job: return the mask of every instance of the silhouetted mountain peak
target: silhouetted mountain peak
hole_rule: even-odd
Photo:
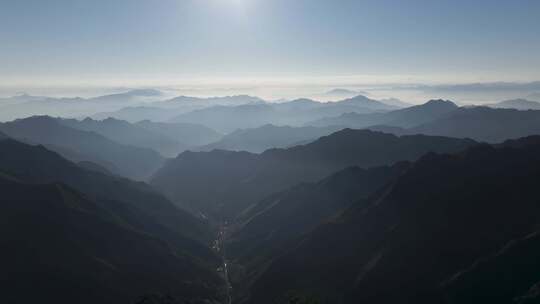
[[[295,99],[284,103],[291,104],[316,104],[320,103],[316,101],[311,99],[305,98],[298,98],[300,99]]]
[[[359,91],[352,90],[341,88],[336,88],[326,92],[325,95],[344,96],[358,95]]]
[[[378,102],[375,100],[373,100],[363,95],[357,95],[353,97],[348,99],[343,100],[343,101],[360,102],[365,103],[369,103]]]
[[[373,138],[377,137],[394,138],[399,138],[395,135],[378,131],[375,131],[367,129],[359,129],[345,128],[336,132],[335,132],[330,135],[322,137],[318,140],[313,143],[314,144],[318,142],[323,142],[329,140],[335,141],[348,140],[357,140],[360,138]]]
[[[171,99],[164,102],[169,103],[192,104],[206,104],[210,106],[225,105],[234,105],[253,104],[266,103],[261,98],[248,95],[242,95],[222,96],[202,98],[200,97],[186,96],[182,95]]]
[[[459,107],[454,103],[452,101],[440,99],[432,99],[422,105],[423,106],[438,107],[457,108]]]
[[[122,120],[117,119],[112,117],[105,118],[102,122],[106,124],[118,124],[129,125],[129,122]],[[100,121],[95,121],[98,122]]]
[[[17,124],[27,124],[30,126],[34,127],[55,126],[60,126],[60,125],[57,120],[57,119],[50,116],[44,115],[36,115],[38,116],[33,116],[25,118],[17,119],[10,123]]]
[[[218,160],[225,161],[231,158],[236,158],[240,159],[244,157],[255,156],[256,154],[251,153],[243,151],[232,151],[220,149],[216,149],[209,151],[205,152],[201,152],[185,151],[179,154],[175,159],[184,161],[188,160],[201,159],[207,159],[213,161],[220,161]]]
[[[154,89],[133,89],[135,90],[131,90],[125,93],[126,95],[137,96],[151,97],[152,96],[161,96],[162,94],[162,92],[158,90]]]
[[[537,145],[540,146],[540,135],[531,135],[533,136],[529,136],[516,139],[507,140],[498,146],[506,147],[519,148],[524,148],[529,146],[533,146]]]

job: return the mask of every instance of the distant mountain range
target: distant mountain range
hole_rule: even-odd
[[[111,172],[128,177],[140,180],[148,177],[163,164],[164,158],[153,150],[120,144],[94,132],[85,131],[68,127],[60,120],[45,116],[37,116],[6,123],[0,123],[0,131],[15,139],[34,144],[41,144],[75,162],[84,161],[91,161],[104,167]]]
[[[360,95],[360,94],[365,95],[365,92],[347,89],[341,88],[336,88],[325,92],[325,95],[329,96],[340,97],[351,97],[355,96]]]
[[[168,137],[181,143],[189,149],[215,142],[221,139],[223,135],[207,127],[200,124],[180,123],[162,123],[145,120],[135,123],[136,126],[162,135]]]
[[[380,99],[381,102],[391,106],[394,106],[400,108],[404,108],[413,106],[413,104],[408,103],[396,98],[386,98],[384,99]]]
[[[345,126],[352,128],[364,128],[376,125],[385,125],[399,127],[410,127],[426,123],[457,109],[459,107],[450,101],[440,100],[431,100],[424,104],[392,111],[385,113],[376,113],[362,114],[354,112],[346,113],[336,117],[328,117],[307,123],[307,125],[320,126],[338,125]]]
[[[175,156],[180,152],[186,149],[187,145],[156,132],[138,126],[125,121],[109,118],[102,121],[93,120],[90,117],[83,120],[69,119],[60,119],[59,122],[63,125],[79,130],[97,133],[112,140],[121,144],[144,148],[152,149],[160,153],[165,156]]]
[[[434,121],[408,129],[384,126],[380,126],[368,127],[371,129],[400,135],[411,134],[420,134],[444,136],[463,138],[471,138],[475,140],[492,143],[498,143],[510,139],[522,137],[531,135],[540,134],[540,111],[523,111],[512,109],[495,109],[487,107],[474,107],[470,108],[460,108]]]
[[[229,218],[272,193],[280,191],[302,182],[314,182],[346,167],[356,165],[364,168],[385,165],[404,160],[413,160],[430,151],[439,152],[455,152],[475,144],[472,140],[453,139],[444,137],[414,136],[397,137],[393,135],[363,130],[354,130],[346,129],[321,138],[311,143],[286,149],[270,149],[261,154],[215,150],[211,152],[184,152],[174,159],[167,162],[152,178],[151,184],[176,202],[197,213],[201,212],[215,218]]]
[[[154,103],[153,106],[161,107],[166,108],[191,108],[192,110],[199,109],[206,107],[217,106],[219,105],[224,106],[237,106],[251,104],[260,104],[265,103],[265,101],[257,97],[246,95],[233,95],[235,96],[213,97],[204,98],[185,96],[181,96],[160,102]]]
[[[540,110],[540,102],[532,101],[525,99],[515,99],[511,100],[508,100],[493,104],[487,105],[494,108],[516,109],[519,110]]]
[[[0,100],[0,117],[35,105],[51,111],[53,105],[74,115],[87,107],[112,109],[91,117],[32,116],[0,124],[0,279],[4,303],[53,302],[57,303],[210,304],[414,303],[419,304],[505,303],[528,304],[540,301],[540,210],[538,184],[540,173],[540,113],[533,99],[509,100],[487,106],[459,106],[448,100],[431,100],[424,104],[406,107],[398,100],[375,100],[361,95],[326,103],[305,99],[271,103],[246,95],[206,98],[182,96],[167,100],[156,90],[139,90],[88,99],[55,99],[23,95]],[[336,89],[333,94],[350,93]]]
[[[374,130],[401,135],[421,134],[462,138],[471,138],[475,140],[493,143],[501,142],[508,139],[517,138],[540,133],[540,111],[525,111],[513,109],[495,109],[488,107],[459,107],[449,101],[433,100],[421,105],[383,113],[366,114],[348,113],[337,117],[321,119],[307,124],[315,126],[325,126],[338,125],[353,128],[368,128]],[[516,104],[513,100],[510,104]]]
[[[173,122],[178,122],[199,123],[207,126],[224,133],[229,133],[238,129],[256,128],[266,124],[299,126],[307,122],[325,117],[338,115],[351,112],[360,113],[371,113],[387,111],[398,108],[360,95],[355,97],[335,102],[329,102],[323,103],[307,99],[300,99],[282,103],[270,104],[271,103],[257,104],[249,104],[232,107],[226,106],[216,106],[182,114],[169,120]]]
[[[246,95],[239,95],[235,96],[229,96],[204,98],[185,96],[181,96],[162,101],[127,107],[111,112],[107,112],[97,113],[91,117],[101,120],[111,117],[132,122],[138,122],[144,120],[148,120],[156,122],[162,122],[170,120],[181,114],[210,107],[221,106],[231,107],[244,105],[261,104],[265,103],[262,99]]]
[[[338,126],[320,127],[293,127],[285,126],[263,125],[265,126],[251,129],[242,129],[226,135],[218,141],[198,148],[197,150],[204,151],[210,151],[215,149],[219,150],[242,151],[246,151],[254,153],[259,153],[272,148],[287,148],[297,144],[305,143],[309,141],[313,141],[319,138],[330,134],[343,128]]]
[[[148,121],[144,121],[134,124],[128,122],[110,118],[100,121],[89,118],[83,120],[67,119],[58,120],[62,124],[75,129],[97,133],[117,142],[123,144],[143,148],[153,149],[166,157],[173,157],[188,149],[215,141],[221,138],[220,134],[204,126],[195,124],[174,124],[156,123]]]
[[[91,115],[92,118],[98,120],[103,120],[109,118],[113,118],[130,122],[131,123],[135,123],[140,121],[147,120],[155,122],[161,122],[166,121],[177,115],[184,112],[183,110],[173,111],[170,109],[154,107],[150,105],[141,105],[135,106],[126,107],[110,112],[101,112]]]
[[[275,123],[279,125],[285,122],[286,117],[281,116],[270,104],[249,104],[248,105],[232,106],[215,106],[178,115],[168,120],[168,122],[181,123],[199,123],[223,133],[229,133],[238,129],[258,127],[265,124],[274,122],[275,118],[280,120]]]
[[[127,106],[153,101],[161,98],[161,92],[149,89],[139,89],[120,93],[89,98],[82,98],[78,97],[70,98],[59,98],[39,96],[22,95],[0,99],[0,121],[7,121],[19,118],[24,118],[36,115],[44,115],[68,117],[75,117],[91,115],[101,111],[112,111],[120,109]]]

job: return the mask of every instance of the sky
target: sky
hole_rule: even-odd
[[[102,85],[134,86],[167,85],[249,86],[258,85],[335,85],[402,83],[455,83],[505,81],[540,81],[540,1],[534,0],[355,0],[67,0],[0,0],[0,84],[13,86]]]

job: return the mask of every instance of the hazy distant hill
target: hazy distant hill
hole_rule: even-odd
[[[501,142],[505,140],[527,136],[540,134],[540,111],[536,111],[530,110],[524,111],[512,109],[495,109],[487,107],[474,107],[470,108],[460,108],[431,122],[415,127],[407,129],[399,128],[392,128],[380,126],[369,128],[400,135],[407,134],[420,134],[446,136],[462,138],[471,138],[480,141],[495,143]]]
[[[72,128],[87,131],[95,132],[119,143],[138,147],[151,149],[156,151],[167,157],[172,157],[177,156],[180,152],[213,142],[220,139],[222,135],[204,126],[196,124],[168,123],[157,123],[149,121],[143,121],[136,123],[131,123],[124,121],[110,118],[100,121],[87,118],[83,120],[67,119],[59,119],[60,123]]]
[[[144,120],[148,120],[156,122],[162,122],[167,121],[179,115],[193,111],[215,106],[236,106],[248,104],[260,104],[265,102],[261,99],[246,95],[240,95],[236,96],[231,96],[203,98],[186,96],[180,96],[172,99],[145,104],[144,106],[138,106],[126,107],[113,112],[102,112],[91,116],[96,119],[105,119],[111,117],[132,122],[136,122]]]
[[[159,121],[165,121],[170,119],[178,114],[178,112],[168,109],[153,107],[150,105],[146,105],[142,106],[138,106],[126,107],[112,112],[101,112],[90,116],[97,120],[101,120],[109,118],[114,118],[127,121],[133,123],[144,120]],[[184,111],[180,111],[180,113],[184,113]]]
[[[343,128],[338,126],[322,127],[294,127],[284,126],[264,125],[264,126],[252,129],[246,129],[238,130],[225,136],[216,142],[200,147],[199,150],[204,151],[209,151],[215,149],[237,151],[246,151],[254,153],[259,153],[271,148],[286,148],[298,143],[310,140],[315,140],[322,136],[328,135]]]
[[[398,107],[387,104],[383,102],[371,99],[366,97],[362,95],[357,96],[353,97],[342,100],[336,103],[341,106],[347,105],[351,105],[366,108],[375,111],[385,111],[394,110]]]
[[[67,152],[64,155],[74,161],[91,161],[101,165],[113,172],[124,176],[136,179],[144,179],[150,175],[161,166],[164,160],[158,153],[152,150],[119,144],[96,133],[74,129],[66,126],[53,118],[44,116],[22,119],[0,124],[0,130],[11,137],[22,140],[26,142],[46,145],[51,148],[56,150],[60,153]],[[111,163],[114,167],[110,167]]]
[[[307,123],[307,125],[320,126],[340,125],[352,128],[364,128],[376,125],[385,125],[397,127],[412,127],[432,121],[458,108],[455,104],[449,101],[439,100],[431,100],[424,104],[383,113],[362,114],[356,113],[347,113],[337,117],[328,117]]]
[[[341,88],[335,88],[324,93],[324,95],[331,97],[340,97],[344,98],[351,97],[361,94],[365,94],[365,92],[358,91]]]
[[[515,99],[511,100],[508,100],[493,104],[487,105],[494,108],[516,109],[519,110],[540,110],[540,102],[532,101],[524,99]]]
[[[178,141],[190,148],[208,144],[217,141],[223,137],[223,135],[207,127],[200,124],[180,123],[162,123],[145,120],[136,123],[135,125],[153,132],[158,133]]]
[[[535,101],[540,102],[540,93],[535,93],[531,94],[528,97],[527,95],[527,99]]]
[[[336,102],[327,102],[323,103],[307,99],[301,99],[280,103],[250,104],[231,107],[229,106],[216,106],[190,112],[179,115],[170,120],[174,122],[200,123],[222,132],[227,133],[240,129],[254,128],[262,126],[266,124],[298,126],[311,121],[325,117],[334,116],[349,112],[360,113],[367,113],[382,112],[397,108],[360,95],[353,98],[343,100]]]
[[[223,133],[228,133],[238,129],[259,127],[259,126],[270,123],[278,118],[280,121],[276,124],[281,124],[286,118],[280,116],[278,112],[269,104],[249,104],[251,105],[229,106],[215,106],[182,114],[169,120],[169,122],[180,123],[199,123]]]
[[[220,105],[227,106],[235,106],[251,104],[258,104],[265,103],[265,101],[257,97],[246,95],[233,95],[235,96],[209,97],[205,98],[185,96],[180,96],[167,100],[160,102],[154,103],[153,105],[158,107],[171,108],[188,108],[191,110]]]
[[[78,97],[70,98],[62,98],[39,96],[20,95],[0,100],[0,121],[9,121],[18,118],[24,118],[39,115],[45,115],[75,118],[75,117],[92,115],[98,112],[109,111],[114,111],[131,105],[135,105],[150,101],[159,99],[161,95],[161,91],[141,89],[139,90],[133,90],[122,93],[101,96],[90,98],[82,98]]]
[[[189,148],[186,144],[157,132],[152,131],[134,124],[124,121],[110,118],[100,121],[87,118],[83,120],[67,119],[59,119],[59,123],[75,129],[97,133],[114,141],[122,144],[151,149],[156,151],[167,157],[172,157]]]
[[[404,108],[413,106],[413,104],[408,103],[396,98],[386,98],[384,99],[380,99],[380,102],[385,103],[385,104],[401,108]]]
[[[454,152],[475,144],[473,141],[440,137],[418,136],[397,137],[393,135],[363,130],[354,130],[346,129],[321,138],[307,145],[296,146],[288,149],[270,149],[259,155],[245,152],[234,152],[217,150],[210,152],[186,152],[167,162],[153,177],[151,184],[165,193],[176,202],[186,204],[189,209],[201,211],[216,217],[229,217],[234,216],[247,207],[272,193],[283,190],[301,182],[313,182],[349,166],[369,167],[390,164],[403,160],[413,160],[430,151],[441,152]]]
[[[537,262],[538,240],[536,235],[540,218],[536,180],[540,177],[540,138],[528,138],[504,147],[496,148],[483,145],[455,155],[428,154],[415,163],[403,176],[367,200],[359,200],[338,218],[322,225],[294,244],[288,246],[289,252],[274,260],[256,281],[250,291],[250,303],[270,303],[292,292],[300,292],[333,303],[511,303],[517,300],[527,302],[524,296],[535,297],[534,287],[540,281],[540,266]]]

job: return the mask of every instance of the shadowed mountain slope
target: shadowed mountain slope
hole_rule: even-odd
[[[194,218],[186,212],[175,207],[172,203],[145,184],[140,182],[134,182],[124,178],[112,176],[95,171],[89,171],[63,158],[59,155],[46,149],[42,146],[32,146],[9,139],[0,141],[0,170],[18,180],[30,183],[54,183],[61,182],[87,195],[97,203],[103,202],[104,208],[116,208],[120,211],[125,210],[126,221],[131,218],[147,225],[143,230],[150,230],[156,233],[164,232],[163,238],[173,241],[188,237],[209,243],[212,238],[212,233],[202,221]]]
[[[220,217],[229,217],[234,216],[250,205],[275,192],[281,191],[302,182],[314,182],[349,166],[370,167],[390,164],[403,160],[413,160],[430,151],[439,152],[455,152],[475,144],[474,141],[440,137],[418,136],[406,136],[402,137],[365,130],[354,130],[346,129],[318,139],[307,145],[296,146],[288,149],[270,149],[259,155],[245,152],[215,151],[198,153],[186,152],[167,162],[152,179],[151,184],[177,202],[181,202],[188,205],[189,209]]]
[[[276,259],[253,285],[250,303],[270,303],[291,291],[299,291],[316,296],[331,303],[469,303],[487,303],[494,299],[501,303],[511,303],[512,299],[523,295],[540,280],[540,267],[522,251],[525,265],[512,269],[508,261],[505,267],[491,268],[510,275],[524,271],[518,280],[510,280],[503,276],[491,276],[487,282],[488,272],[472,274],[471,267],[500,250],[511,241],[521,239],[536,231],[540,222],[537,181],[540,177],[540,138],[527,138],[498,148],[482,145],[454,155],[429,154],[423,157],[396,181],[366,200],[359,200],[338,218],[319,227],[296,244],[288,253]],[[492,290],[499,284],[504,287],[500,290]],[[462,279],[457,275],[463,272]]]
[[[2,197],[0,204],[0,243],[3,249],[0,254],[2,298],[6,303],[35,303],[39,302],[64,303],[131,303],[142,295],[159,291],[202,304],[204,299],[221,299],[220,289],[223,283],[213,270],[186,253],[176,250],[163,241],[133,226],[115,213],[103,208],[80,193],[63,184],[23,184],[0,176],[0,190]]]
[[[284,191],[274,194],[248,209],[233,223],[227,228],[228,238],[226,245],[227,258],[230,264],[231,272],[235,274],[231,276],[237,297],[246,292],[251,284],[261,274],[271,261],[287,251],[290,246],[295,245],[298,239],[310,232],[323,222],[328,221],[337,216],[354,202],[360,199],[365,198],[396,179],[408,169],[409,163],[403,162],[390,167],[380,167],[368,169],[363,169],[356,167],[350,167],[328,177],[316,183],[307,183],[298,185]]]

